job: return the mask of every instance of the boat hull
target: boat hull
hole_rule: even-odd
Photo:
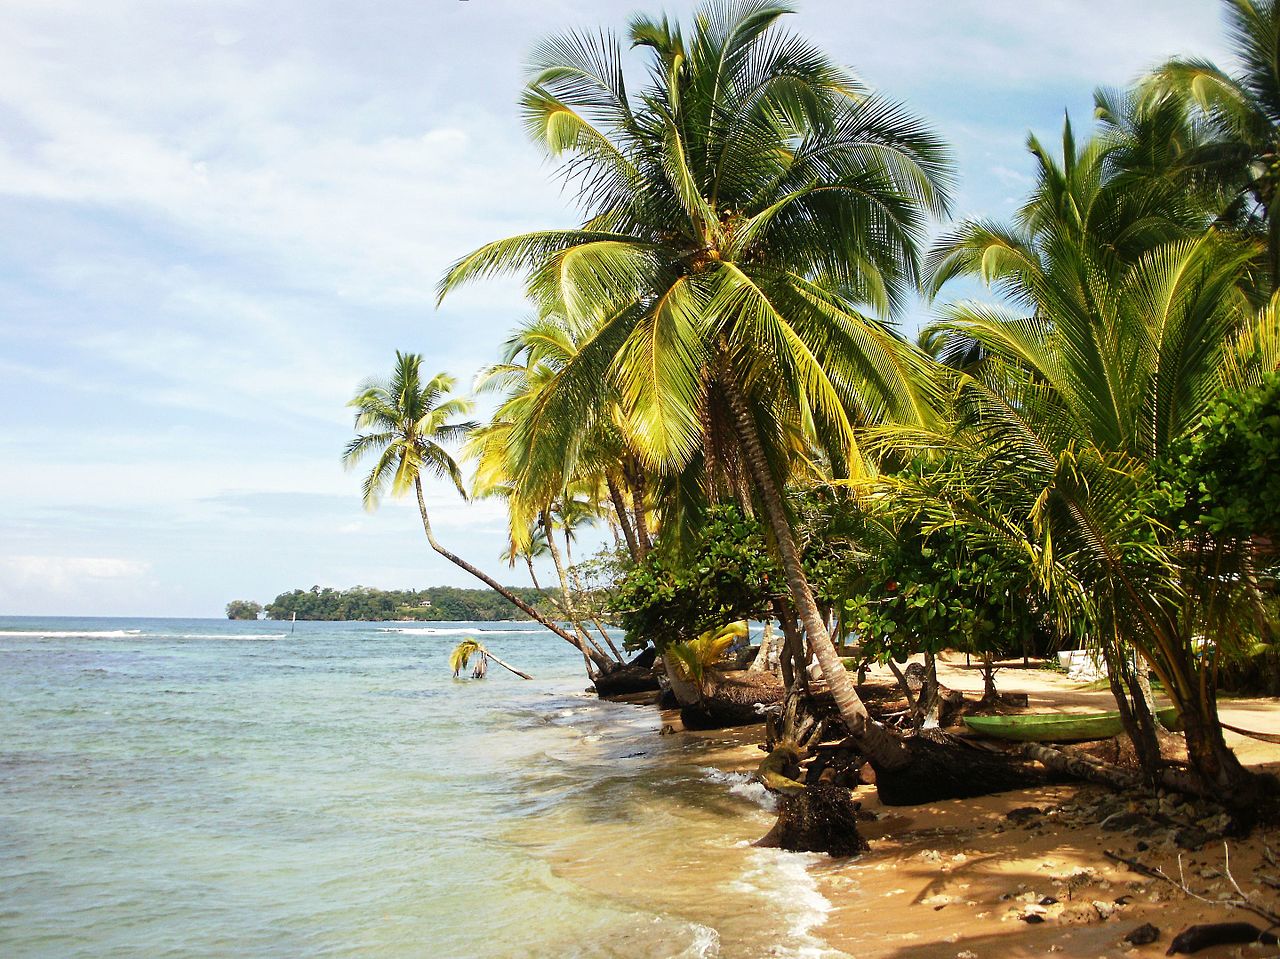
[[[965,717],[964,721],[970,730],[989,737],[1026,742],[1070,742],[1111,738],[1122,733],[1123,727],[1118,711],[1092,714],[1030,714],[1015,716],[981,716]],[[1157,719],[1168,729],[1177,729],[1179,725],[1177,711],[1172,707],[1157,709]]]

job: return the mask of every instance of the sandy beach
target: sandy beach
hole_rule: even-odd
[[[1089,784],[1032,789],[916,807],[883,807],[871,785],[855,791],[869,817],[862,830],[873,848],[859,859],[829,859],[811,867],[831,907],[824,925],[815,931],[829,946],[861,959],[983,959],[987,957],[1163,955],[1175,935],[1194,923],[1262,920],[1216,903],[1197,900],[1161,880],[1146,877],[1107,857],[1108,850],[1179,876],[1179,859],[1188,886],[1207,900],[1237,897],[1226,868],[1242,890],[1274,911],[1280,906],[1280,894],[1262,879],[1280,880],[1280,869],[1264,859],[1266,848],[1280,849],[1276,826],[1259,827],[1246,839],[1228,839],[1225,854],[1223,839],[1208,838],[1221,824],[1212,808],[1171,797],[1129,798]],[[1032,711],[1114,709],[1110,692],[1083,688],[1060,673],[1038,668],[1005,668],[996,677],[1002,693],[1026,692]],[[1223,700],[1221,714],[1226,723],[1259,732],[1280,734],[1280,699]],[[1280,746],[1228,733],[1229,742],[1246,765],[1280,771]],[[958,657],[939,664],[940,681],[977,699],[982,693],[981,674]],[[724,750],[714,760],[729,772],[752,770],[762,755],[745,729],[742,748]],[[1204,957],[1274,956],[1278,947],[1221,945],[1195,953]],[[1124,937],[1147,922],[1158,928],[1160,937],[1148,945],[1132,946]],[[890,673],[871,671],[870,682],[891,682]]]

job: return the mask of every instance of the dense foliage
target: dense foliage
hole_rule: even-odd
[[[309,590],[296,589],[279,595],[266,608],[267,617],[275,620],[290,619],[295,612],[299,620],[352,621],[386,621],[408,619],[427,621],[500,621],[526,618],[497,593],[487,589],[465,589],[450,587],[432,587],[421,590],[382,590],[360,586],[344,590],[314,586]],[[537,590],[526,588],[511,589],[532,605],[542,598]]]
[[[926,529],[917,521],[909,521],[885,533],[864,561],[852,568],[851,594],[845,602],[846,623],[859,637],[865,652],[904,663],[910,654],[954,649],[1004,656],[1022,652],[1035,634],[1039,617],[1031,601],[1034,585],[1028,564],[1015,554],[992,549],[974,549],[956,526]]]
[[[583,214],[577,224],[497,240],[461,258],[441,280],[441,295],[482,277],[521,274],[534,311],[480,382],[503,396],[492,421],[470,439],[478,495],[502,496],[509,510],[510,561],[550,555],[580,650],[593,644],[584,590],[569,553],[577,526],[604,521],[632,561],[609,602],[627,628],[629,644],[667,646],[786,604],[797,620],[848,731],[879,772],[909,762],[909,748],[871,719],[831,640],[831,614],[892,656],[951,647],[1010,653],[1039,625],[1106,653],[1118,703],[1149,775],[1163,768],[1142,684],[1149,666],[1184,719],[1190,766],[1209,788],[1246,794],[1251,779],[1227,747],[1217,718],[1216,683],[1224,662],[1259,639],[1260,563],[1272,555],[1280,490],[1276,368],[1280,367],[1280,177],[1273,162],[1280,105],[1280,4],[1267,0],[1228,0],[1236,73],[1199,61],[1171,61],[1130,91],[1098,91],[1092,136],[1064,122],[1060,145],[1028,139],[1034,174],[1028,195],[1007,223],[975,218],[946,229],[925,257],[930,218],[946,215],[953,173],[946,145],[926,126],[780,24],[790,9],[764,0],[707,2],[688,24],[637,15],[624,38],[607,31],[554,37],[536,51],[521,104],[531,137],[555,159]],[[891,320],[916,288],[939,298],[958,277],[983,283],[996,302],[945,301],[917,346],[894,332]],[[421,417],[395,407],[414,454],[400,485],[417,484]],[[628,49],[648,71],[626,67]]]
[[[261,604],[246,600],[233,600],[226,605],[226,614],[228,619],[235,620],[257,620],[263,611]]]
[[[709,509],[697,543],[683,556],[673,551],[657,551],[627,573],[613,598],[613,608],[626,631],[628,648],[640,648],[652,642],[662,649],[669,643],[692,641],[706,630],[714,630],[732,621],[772,617],[772,600],[784,587],[759,523],[743,516],[736,507],[725,505]]]
[[[1226,394],[1204,417],[1198,434],[1176,445],[1162,470],[1175,510],[1172,518],[1188,536],[1201,529],[1214,537],[1263,537],[1274,542],[1280,535],[1280,374],[1273,373],[1255,388]]]

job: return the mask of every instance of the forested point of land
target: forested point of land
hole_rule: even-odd
[[[264,608],[268,619],[291,619],[295,612],[299,620],[340,621],[380,621],[409,619],[425,621],[496,621],[528,618],[493,590],[432,587],[420,590],[383,590],[359,586],[344,590],[314,586],[308,590],[297,589],[279,595]],[[512,586],[510,590],[535,607],[545,597],[538,590]]]

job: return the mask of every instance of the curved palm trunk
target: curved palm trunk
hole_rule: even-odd
[[[864,755],[879,768],[899,768],[911,762],[900,738],[874,721],[860,699],[825,626],[806,578],[782,498],[763,450],[757,429],[743,398],[730,376],[721,376],[719,383],[727,400],[749,470],[760,494],[761,505],[774,537],[792,601],[802,621],[809,644],[818,659],[824,678],[850,734]]]
[[[486,584],[527,615],[578,649],[592,663],[602,669],[608,669],[612,665],[607,658],[585,648],[579,639],[571,635],[545,617],[534,608],[483,572],[444,547],[436,540],[430,523],[420,479],[415,477],[414,484],[424,530],[431,548],[452,563]]]
[[[508,664],[490,652],[487,648],[481,647],[481,650],[484,655],[495,663],[524,680],[533,680],[532,676]]]
[[[765,620],[760,651],[748,668],[747,672],[762,672],[770,670],[769,664],[771,660],[774,637],[772,620]]]
[[[562,607],[574,627],[576,634],[582,642],[588,644],[604,662],[604,668],[611,668],[618,661],[611,661],[600,646],[590,635],[583,626],[573,601],[568,579],[560,551],[555,539],[554,529],[547,511],[543,510],[539,517],[545,531],[549,550],[561,584],[563,598]]]
[[[611,475],[606,474],[606,483],[617,520],[627,545],[628,552],[633,562],[639,562],[642,558],[634,529],[632,525],[626,504],[621,492]]]
[[[643,468],[637,463],[632,462],[626,471],[632,496],[638,557],[638,561],[643,561],[652,549],[652,543],[648,529],[646,501],[646,482]]]
[[[625,659],[609,634],[604,624],[595,613],[591,611],[590,618],[597,631],[609,647],[615,659],[621,662]],[[575,588],[581,594],[587,593],[574,566],[570,565],[567,570]]]

